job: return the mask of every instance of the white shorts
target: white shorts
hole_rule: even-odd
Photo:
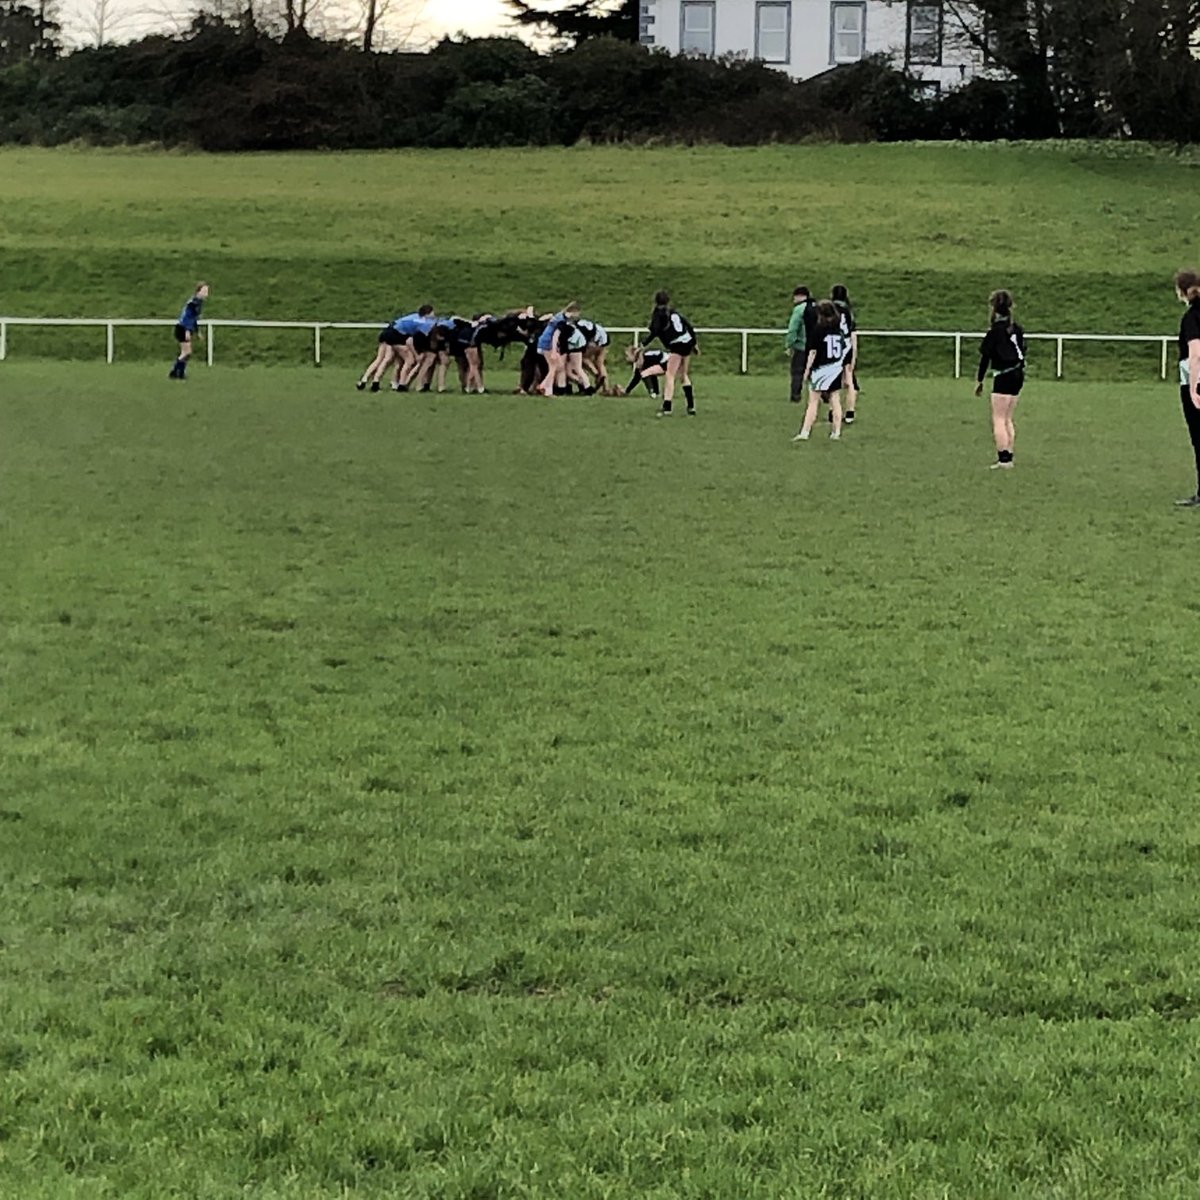
[[[815,392],[824,393],[840,390],[842,383],[843,363],[837,362],[814,367],[810,379],[810,386]]]

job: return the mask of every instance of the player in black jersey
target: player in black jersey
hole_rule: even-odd
[[[859,392],[857,385],[858,338],[857,325],[847,289],[844,285],[838,284],[831,289],[831,298],[843,320],[843,331],[849,340],[849,356],[843,374],[843,391],[844,423],[851,426],[856,418],[856,405]]]
[[[816,319],[807,340],[808,355],[802,382],[809,385],[809,399],[801,428],[792,440],[796,442],[809,440],[821,400],[830,403],[834,427],[830,435],[833,441],[841,438],[843,415],[840,398],[845,364],[850,351],[848,336],[844,333],[842,316],[832,301],[823,299],[815,306]]]
[[[991,313],[990,327],[981,344],[980,357],[975,396],[983,395],[984,380],[990,368],[994,374],[991,398],[993,428],[998,460],[992,464],[992,469],[1011,469],[1014,464],[1015,430],[1013,416],[1025,382],[1026,347],[1024,329],[1013,319],[1014,301],[1010,292],[1000,288],[989,297]]]
[[[625,396],[630,394],[642,383],[653,397],[658,398],[659,394],[658,377],[665,374],[669,355],[664,350],[648,350],[635,345],[627,348],[625,354],[627,360],[633,368],[633,376],[624,391]]]
[[[671,414],[676,379],[681,375],[688,416],[695,416],[694,392],[689,373],[689,358],[699,350],[695,332],[686,318],[671,306],[669,293],[663,289],[655,295],[655,307],[650,320],[646,344],[658,338],[668,353],[662,406],[657,415],[666,416]]]
[[[1181,270],[1176,274],[1175,284],[1178,298],[1188,306],[1181,323],[1179,341],[1180,395],[1196,463],[1197,477],[1197,491],[1192,497],[1176,502],[1181,507],[1200,507],[1200,273],[1195,270]]]
[[[576,329],[585,336],[586,344],[583,351],[582,365],[589,376],[594,377],[594,389],[602,395],[610,394],[611,390],[607,369],[607,350],[609,343],[609,335],[604,326],[589,318],[582,318],[576,322]]]

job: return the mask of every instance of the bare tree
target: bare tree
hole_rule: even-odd
[[[76,27],[79,31],[84,45],[102,47],[115,39],[123,40],[140,27],[145,28],[152,19],[152,13],[115,0],[85,0],[76,10],[77,14]]]
[[[324,0],[325,35],[356,43],[367,53],[374,50],[396,48],[422,48],[429,40],[421,34],[422,19],[426,5],[424,0]]]

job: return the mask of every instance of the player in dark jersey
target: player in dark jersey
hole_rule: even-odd
[[[832,440],[840,440],[843,416],[840,395],[843,384],[843,372],[850,352],[848,336],[843,332],[843,318],[832,301],[823,299],[815,307],[816,320],[807,336],[808,354],[803,381],[809,385],[809,399],[801,428],[792,440],[796,442],[809,440],[822,401],[830,404],[833,423]]]
[[[587,347],[587,337],[578,326],[577,320],[559,330],[559,343],[563,358],[559,381],[563,394],[569,394],[573,382],[581,395],[595,395],[595,389],[584,367],[584,354]]]
[[[838,284],[831,289],[831,297],[843,320],[843,331],[849,340],[849,356],[843,374],[843,393],[844,423],[851,426],[854,422],[856,417],[856,404],[859,393],[857,383],[858,339],[857,325],[847,289],[844,285]]]
[[[594,380],[593,389],[603,395],[609,394],[611,389],[607,369],[607,352],[610,339],[607,331],[604,326],[589,318],[582,318],[576,322],[576,327],[586,340],[583,352],[582,364],[584,368]]]
[[[431,347],[435,355],[433,378],[436,383],[436,391],[440,394],[446,392],[446,381],[451,360],[456,364],[461,390],[465,393],[469,390],[467,384],[468,368],[467,353],[470,348],[474,332],[474,323],[460,316],[453,315],[438,318],[431,337]]]
[[[1013,319],[1014,301],[1011,292],[1000,288],[989,297],[991,313],[990,327],[981,344],[975,397],[982,396],[985,378],[990,368],[993,372],[991,403],[993,428],[998,460],[991,465],[992,469],[1011,469],[1014,464],[1015,432],[1014,415],[1025,381],[1026,347],[1024,329]]]
[[[1197,491],[1192,497],[1176,502],[1179,507],[1200,507],[1200,271],[1186,269],[1178,272],[1175,279],[1176,292],[1180,300],[1188,306],[1181,322],[1179,342],[1180,395],[1196,463],[1197,477]]]
[[[648,350],[632,344],[625,350],[625,357],[633,369],[633,376],[624,391],[625,396],[630,394],[642,383],[651,395],[657,399],[659,395],[658,378],[666,373],[667,363],[669,356],[665,350]]]
[[[194,338],[198,336],[201,314],[204,302],[208,297],[210,289],[208,282],[199,282],[196,287],[192,296],[185,304],[174,330],[174,335],[178,348],[177,357],[168,377],[177,380],[185,380],[187,367],[192,351]]]
[[[696,415],[694,392],[690,377],[689,362],[692,355],[698,353],[698,345],[694,329],[687,319],[671,306],[669,292],[661,290],[655,295],[655,307],[651,316],[645,344],[659,339],[668,354],[662,406],[656,416],[671,415],[676,379],[681,376],[688,416]]]

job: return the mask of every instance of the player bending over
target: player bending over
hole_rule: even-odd
[[[625,396],[630,394],[643,383],[650,395],[657,399],[659,395],[658,377],[665,375],[668,356],[666,352],[661,350],[648,350],[632,344],[625,350],[625,357],[633,369],[633,376],[624,391]]]

